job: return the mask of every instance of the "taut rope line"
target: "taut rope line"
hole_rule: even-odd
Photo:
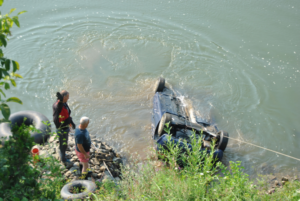
[[[300,161],[300,159],[298,158],[293,157],[279,152],[273,150],[263,147],[257,145],[247,142],[232,138],[226,136],[222,136],[227,138],[230,139],[235,140],[240,142],[254,146],[259,148],[267,150],[271,152],[275,152],[274,153],[282,155],[293,159],[296,160]]]

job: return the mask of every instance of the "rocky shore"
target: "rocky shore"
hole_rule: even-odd
[[[120,179],[121,173],[121,166],[123,163],[121,156],[115,152],[113,148],[106,143],[99,140],[94,136],[91,136],[92,146],[90,153],[91,159],[90,157],[89,166],[90,170],[92,173],[88,179],[89,180],[96,180],[101,182],[105,182],[107,180],[111,180],[117,183]],[[61,162],[61,172],[64,176],[66,180],[78,180],[82,179],[79,168],[80,163],[76,155],[75,150],[75,141],[74,136],[70,133],[68,141],[68,146],[66,156],[71,162],[64,165]],[[53,136],[49,139],[47,144],[43,146],[39,146],[41,156],[50,154],[59,160],[60,159],[59,152],[59,141]]]

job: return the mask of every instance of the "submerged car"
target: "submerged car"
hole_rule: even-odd
[[[153,100],[152,127],[152,136],[155,141],[159,144],[163,146],[166,144],[167,140],[166,132],[164,130],[165,124],[169,122],[169,127],[171,127],[170,134],[174,143],[179,143],[179,146],[183,146],[182,140],[186,140],[189,144],[194,131],[197,137],[202,139],[202,146],[203,150],[211,147],[212,140],[216,141],[215,142],[214,153],[218,158],[218,160],[221,160],[228,143],[228,133],[224,131],[218,131],[217,127],[206,122],[200,121],[201,118],[194,117],[187,109],[181,99],[177,97],[175,91],[165,86],[165,78],[159,78],[155,86],[155,94]]]

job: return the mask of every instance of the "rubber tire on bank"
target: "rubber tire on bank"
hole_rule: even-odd
[[[86,180],[75,180],[77,181],[73,181],[65,185],[61,190],[61,197],[65,200],[81,199],[85,199],[90,193],[94,193],[96,189],[96,186],[94,182]],[[70,193],[70,189],[73,187],[77,187],[80,186],[85,188],[85,190],[81,193],[74,194]]]
[[[42,114],[38,112],[34,111],[20,111],[10,115],[9,120],[11,121],[11,125],[10,123],[1,123],[0,126],[0,137],[10,138],[8,137],[13,135],[12,134],[11,129],[15,126],[21,126],[23,122],[26,126],[35,125],[33,126],[41,132],[35,132],[31,133],[31,137],[35,137],[34,138],[35,143],[43,144],[43,143],[48,141],[46,140],[50,137],[51,129],[51,125],[48,123],[50,122],[48,118]],[[47,125],[42,122],[47,122],[48,124]],[[2,144],[4,144],[4,141],[2,141]],[[25,122],[24,118],[26,118]]]
[[[158,92],[162,92],[165,87],[165,79],[161,77],[157,80],[155,87],[155,93]]]
[[[218,149],[223,150],[221,151],[225,151],[226,148],[228,143],[229,137],[228,139],[229,135],[226,131],[220,131],[217,133],[220,137],[220,141],[219,142]]]
[[[164,128],[165,124],[172,121],[172,115],[168,113],[164,113],[160,121],[158,129],[158,136],[161,136],[164,132]]]

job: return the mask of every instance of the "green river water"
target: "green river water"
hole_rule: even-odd
[[[1,13],[7,13],[10,8],[17,8],[17,12],[27,10],[19,17],[21,28],[12,28],[12,36],[4,52],[6,56],[19,62],[21,69],[19,73],[25,78],[17,80],[18,86],[9,91],[7,95],[16,96],[23,100],[23,105],[10,104],[12,112],[23,110],[34,110],[43,113],[52,121],[52,108],[56,92],[66,88],[70,93],[69,103],[76,125],[82,115],[91,117],[90,132],[115,147],[117,151],[128,157],[132,153],[137,152],[143,157],[147,156],[147,151],[153,144],[151,137],[151,121],[153,86],[156,79],[161,75],[193,107],[198,115],[216,124],[218,128],[229,132],[230,137],[242,140],[299,158],[300,128],[300,60],[300,0],[289,0],[239,1],[235,0],[221,1],[185,0],[153,0],[149,1],[125,0],[108,1],[74,0],[49,1],[33,0],[6,0],[1,9]],[[247,174],[282,172],[290,174],[298,170],[300,162],[262,149],[230,140],[222,162],[241,160]]]

